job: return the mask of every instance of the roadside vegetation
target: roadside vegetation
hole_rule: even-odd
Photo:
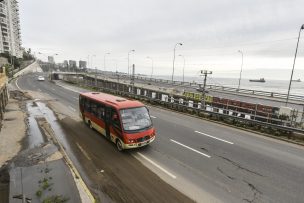
[[[6,73],[8,77],[12,77],[14,73],[15,73],[21,70],[31,64],[35,59],[30,49],[23,51],[23,56],[22,58],[18,58],[15,56],[13,56],[9,53],[0,53],[0,57],[2,57],[6,59],[7,61],[8,62],[2,65],[6,68]]]

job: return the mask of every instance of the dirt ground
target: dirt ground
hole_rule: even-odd
[[[96,132],[90,129],[82,122],[67,117],[59,121],[62,127],[68,136],[68,139],[77,157],[82,164],[91,181],[90,186],[96,193],[102,202],[107,202],[110,200],[114,202],[193,202],[193,201],[163,181],[159,177],[144,166],[128,152],[121,153],[116,150],[115,146],[99,134]],[[86,153],[82,153],[84,149]]]
[[[9,186],[8,162],[14,157],[22,150],[23,146],[23,141],[26,134],[27,127],[25,122],[26,116],[25,107],[23,101],[27,99],[22,92],[18,91],[12,91],[11,96],[5,110],[4,118],[2,122],[2,125],[0,133],[0,141],[1,139],[0,146],[0,203],[8,203]]]

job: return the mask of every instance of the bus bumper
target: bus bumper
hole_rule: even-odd
[[[148,140],[146,140],[143,142],[128,144],[124,144],[124,149],[129,149],[142,147],[147,145],[151,143],[155,140],[155,136],[154,136]]]

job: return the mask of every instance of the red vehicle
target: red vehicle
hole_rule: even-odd
[[[121,151],[124,149],[135,148],[144,146],[154,141],[155,137],[155,131],[147,107],[139,101],[130,100],[123,98],[99,92],[91,92],[87,93],[81,93],[79,97],[79,103],[80,115],[84,122],[102,134],[107,138],[116,144],[118,150]]]

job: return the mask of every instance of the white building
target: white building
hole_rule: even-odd
[[[22,52],[21,43],[20,24],[19,13],[19,9],[17,0],[3,0],[0,4],[0,53],[9,53],[19,58],[21,58],[23,53]]]

